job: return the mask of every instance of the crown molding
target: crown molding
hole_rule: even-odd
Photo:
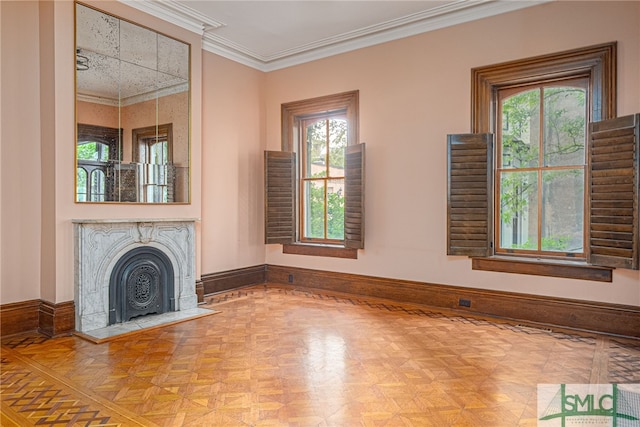
[[[218,21],[174,0],[118,0],[122,3],[188,30],[195,33],[202,34],[207,30],[221,27],[226,24]]]
[[[149,92],[136,95],[121,99],[103,97],[78,93],[76,96],[78,101],[91,102],[89,103],[118,107],[124,107],[146,101],[156,99],[175,94],[189,91],[189,83],[181,83],[169,87],[156,90]]]
[[[383,43],[451,26],[546,3],[554,0],[460,0],[438,7],[359,29],[281,51],[269,56],[263,56],[229,40],[215,34],[215,29],[225,25],[173,0],[120,0],[121,2],[194,32],[201,34],[203,38],[203,49],[247,66],[266,72],[272,71]]]

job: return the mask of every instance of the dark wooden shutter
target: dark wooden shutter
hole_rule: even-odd
[[[447,255],[488,256],[492,255],[492,242],[493,230],[492,224],[493,140],[493,134],[457,134],[448,136],[448,166],[447,237]]]
[[[296,156],[294,152],[272,151],[265,151],[265,244],[279,243],[284,244],[295,242],[295,237],[296,220],[295,211],[296,177]]]
[[[364,248],[364,183],[365,143],[348,146],[346,150],[345,187],[345,209],[344,218],[345,248],[360,249]]]
[[[590,123],[589,144],[589,226],[587,252],[587,260],[593,264],[611,267],[618,267],[637,270],[640,264],[639,247],[639,215],[638,211],[640,154],[639,153],[640,114]]]

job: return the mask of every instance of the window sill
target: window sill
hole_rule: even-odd
[[[477,270],[492,271],[565,278],[606,282],[612,282],[612,268],[589,265],[584,262],[553,260],[546,260],[495,256],[487,258],[472,258],[472,269]]]
[[[309,244],[295,243],[297,244],[283,244],[283,253],[288,254],[306,255],[315,256],[333,257],[351,259],[357,259],[358,250],[356,249],[347,248],[340,246],[329,245]]]

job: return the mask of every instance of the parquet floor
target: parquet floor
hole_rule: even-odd
[[[554,332],[443,313],[387,301],[360,299],[274,286],[260,286],[210,297],[206,303],[222,313],[95,345],[76,336],[51,339],[35,334],[8,337],[2,341],[0,394],[3,426],[401,426],[536,426],[536,389],[538,383],[640,383],[640,341]]]

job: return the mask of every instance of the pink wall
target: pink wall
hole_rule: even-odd
[[[1,58],[2,63],[1,86],[2,90],[1,105],[2,118],[1,137],[1,208],[0,239],[2,256],[0,266],[0,296],[3,303],[40,298],[41,203],[40,198],[41,189],[40,174],[40,124],[39,115],[40,103],[38,33],[32,30],[39,27],[38,2],[0,2]]]
[[[76,115],[78,123],[117,128],[119,127],[119,119],[118,112],[119,108],[116,106],[106,105],[81,101],[77,103]]]
[[[467,258],[446,256],[446,134],[470,131],[470,68],[478,66],[610,41],[618,40],[619,115],[640,112],[640,2],[555,2],[444,29],[265,74],[201,50],[201,37],[116,2],[90,2],[95,6],[192,43],[191,146],[192,204],[165,206],[74,203],[75,100],[74,95],[73,2],[0,2],[2,82],[0,204],[1,265],[0,304],[42,298],[55,302],[73,301],[73,218],[143,218],[166,217],[197,218],[197,276],[264,263],[296,266],[421,281],[626,304],[640,305],[640,272],[616,269],[613,284],[473,271]],[[280,148],[280,107],[281,103],[356,89],[360,90],[360,139],[367,143],[367,242],[358,260],[282,255],[280,245],[263,245],[263,150]],[[49,52],[38,56],[40,47]]]
[[[202,154],[204,161],[202,179],[205,187],[202,196],[202,274],[264,264],[262,163],[264,146],[264,107],[263,90],[265,77],[263,73],[204,51],[203,66],[203,141]]]
[[[266,263],[337,271],[453,285],[627,304],[640,305],[640,275],[639,271],[615,270],[613,284],[471,270],[471,261],[465,257],[446,256],[446,134],[470,132],[470,70],[474,67],[618,40],[619,56],[619,115],[640,112],[640,2],[552,2],[543,5],[432,32],[269,73],[266,86],[266,142],[269,149],[280,149],[280,104],[287,102],[355,89],[360,90],[360,139],[367,143],[366,186],[366,249],[360,252],[358,261],[282,254],[281,245],[267,245]]]

